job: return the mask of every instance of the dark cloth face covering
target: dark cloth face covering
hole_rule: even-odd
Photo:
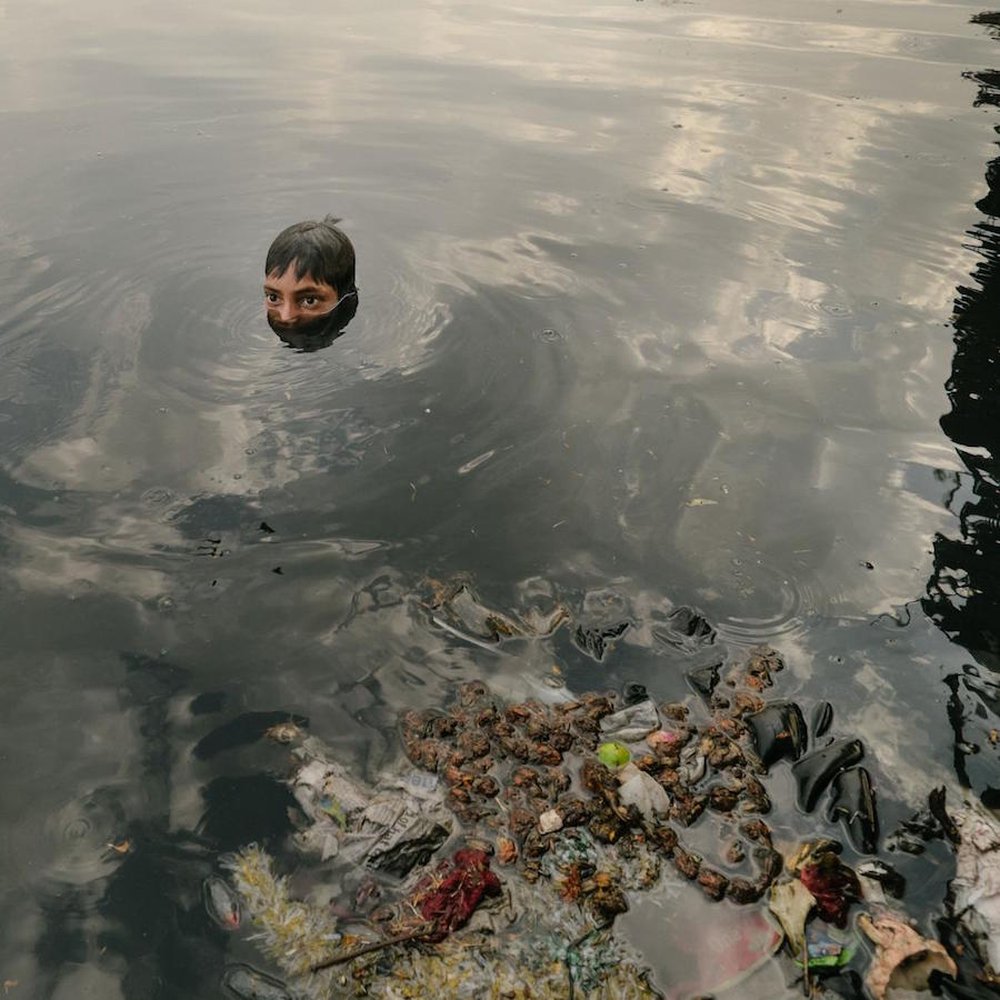
[[[358,294],[356,289],[352,289],[338,300],[337,304],[327,313],[308,321],[286,324],[274,321],[270,315],[267,316],[268,325],[283,341],[301,349],[307,349],[325,346],[342,333],[356,313],[358,306]]]

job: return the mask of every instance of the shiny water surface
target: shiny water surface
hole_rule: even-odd
[[[0,4],[0,545],[3,698],[0,702],[0,975],[15,998],[216,998],[230,943],[203,915],[199,886],[218,852],[283,831],[274,753],[250,746],[198,756],[198,740],[245,712],[297,712],[363,776],[399,761],[394,721],[401,707],[444,705],[457,680],[480,677],[511,698],[537,691],[554,671],[574,691],[642,682],[658,699],[684,695],[689,654],[657,641],[654,626],[683,604],[705,615],[730,653],[766,641],[786,657],[781,696],[834,704],[837,731],[863,739],[885,830],[918,809],[934,784],[1000,804],[996,673],[1000,668],[996,384],[1000,186],[993,144],[1000,90],[994,19],[972,3],[875,0],[651,0],[345,4],[56,3]],[[329,212],[341,217],[358,250],[361,308],[345,336],[310,354],[281,345],[264,323],[260,300],[263,253],[280,227]],[[578,622],[632,621],[633,627],[600,663],[561,636],[485,650],[433,625],[414,597],[425,578],[466,579],[483,603],[513,613],[544,597],[565,602]],[[715,918],[698,899],[679,928],[673,874],[623,922],[665,991],[685,979],[696,927]],[[796,812],[791,788],[777,782],[772,826],[788,841],[838,828]],[[950,873],[930,861],[906,905],[928,931]],[[734,996],[798,995],[777,958]],[[137,848],[125,861],[109,846],[125,838]]]

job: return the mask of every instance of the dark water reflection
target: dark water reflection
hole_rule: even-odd
[[[217,997],[221,963],[240,954],[204,914],[200,886],[216,855],[248,838],[280,844],[287,802],[270,753],[252,741],[199,755],[206,739],[261,712],[297,713],[366,775],[397,760],[393,723],[400,706],[441,704],[457,680],[480,676],[511,697],[539,690],[555,662],[574,690],[642,682],[662,698],[683,694],[692,654],[657,642],[654,628],[679,604],[699,607],[731,648],[772,641],[789,660],[782,696],[834,703],[840,732],[864,740],[886,830],[917,807],[932,783],[998,795],[996,671],[994,372],[997,160],[981,184],[998,94],[991,37],[962,4],[620,3],[534,6],[389,3],[370,13],[340,4],[272,8],[136,5],[124,12],[91,3],[0,8],[5,138],[0,175],[0,479],[3,666],[0,972],[25,996]],[[342,216],[358,250],[362,309],[328,350],[303,355],[279,343],[259,315],[259,274],[269,238],[290,221],[330,211]],[[585,656],[563,635],[487,653],[430,626],[411,598],[421,579],[466,574],[486,604],[511,610],[556,597],[587,622],[628,618],[636,624],[603,662]],[[638,904],[627,926],[667,984],[679,960],[658,936],[669,895]],[[908,906],[923,921],[939,906],[948,871],[926,859]],[[788,839],[816,830],[817,819],[796,814],[793,788],[775,787],[776,826]],[[762,998],[786,990],[776,964],[754,988]],[[137,849],[123,861],[105,846],[127,836]]]
[[[980,259],[973,272],[974,284],[960,286],[955,305],[955,357],[947,387],[952,410],[942,419],[943,428],[955,444],[965,469],[953,476],[949,505],[958,518],[958,531],[935,536],[934,569],[923,605],[926,612],[950,638],[973,658],[945,678],[949,691],[948,718],[954,731],[954,767],[961,784],[976,791],[989,806],[1000,807],[1000,704],[998,700],[1000,641],[997,628],[997,612],[1000,607],[1000,566],[996,551],[1000,522],[997,423],[997,375],[996,320],[1000,306],[1000,232],[995,222],[1000,210],[1000,159],[993,159],[987,166],[988,193],[976,204],[985,217],[968,233]],[[994,71],[969,72],[978,89],[975,106],[995,109],[1000,103],[1000,75]],[[974,18],[996,36],[997,14],[986,12]]]

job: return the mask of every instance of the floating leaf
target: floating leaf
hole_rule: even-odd
[[[815,897],[800,881],[794,880],[772,885],[770,894],[769,907],[781,924],[793,954],[797,956],[803,955],[805,951],[805,925],[816,903]]]

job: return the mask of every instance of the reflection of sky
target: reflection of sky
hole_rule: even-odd
[[[626,442],[622,496],[612,515],[643,545],[648,529],[647,496],[712,498],[716,504],[679,509],[666,546],[740,599],[752,593],[722,570],[734,554],[776,563],[821,605],[864,610],[902,601],[918,591],[926,571],[923,541],[946,517],[937,504],[904,485],[903,464],[953,466],[936,427],[951,346],[940,327],[969,261],[960,244],[980,185],[982,131],[960,70],[988,59],[986,45],[959,8],[926,4],[762,5],[572,5],[466,7],[440,2],[364,9],[317,3],[284,15],[259,2],[235,9],[51,7],[4,8],[5,110],[14,117],[6,194],[14,242],[39,248],[24,261],[28,269],[64,250],[56,278],[71,282],[74,269],[121,272],[80,308],[88,321],[79,341],[48,346],[76,355],[81,372],[67,392],[60,424],[19,443],[16,476],[27,484],[109,493],[163,483],[178,493],[219,490],[249,497],[322,472],[325,416],[347,443],[369,440],[373,424],[357,394],[339,407],[327,390],[350,389],[344,367],[372,380],[419,371],[452,321],[454,301],[488,287],[530,300],[541,324],[553,311],[573,327],[565,342],[576,376],[551,402],[550,419],[567,427],[596,418],[598,456],[610,465]],[[253,295],[257,258],[274,228],[328,200],[344,206],[361,252],[362,314],[331,362],[296,368],[265,335],[244,333],[254,321],[236,297]],[[710,429],[687,482],[675,482],[669,464],[684,442],[660,443],[654,412],[681,392],[698,402]],[[217,340],[200,346],[197,316],[227,314]],[[599,477],[581,484],[582,503],[600,507],[607,481]],[[223,285],[219,303],[209,285],[188,280],[196,271],[213,271]],[[850,572],[860,559],[877,564],[878,577]],[[629,410],[639,376],[646,408]],[[183,320],[179,332],[163,322],[167,309]]]

